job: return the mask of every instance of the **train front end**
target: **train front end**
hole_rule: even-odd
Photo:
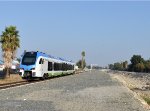
[[[37,56],[37,52],[26,52],[23,56],[21,61],[20,68],[20,73],[19,73],[22,78],[25,79],[30,79],[34,77],[35,77],[36,73],[35,68]]]

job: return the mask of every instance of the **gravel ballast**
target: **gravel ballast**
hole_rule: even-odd
[[[54,78],[49,80],[38,83],[28,85],[4,90],[0,90],[0,111],[147,111],[141,106],[140,102],[133,97],[132,93],[129,92],[122,84],[115,80],[110,78],[109,74],[103,72],[97,71],[94,71],[90,72],[86,72],[79,74],[71,75],[58,78]]]

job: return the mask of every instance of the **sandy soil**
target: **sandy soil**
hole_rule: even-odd
[[[136,98],[140,100],[144,105],[147,109],[150,109],[150,104],[148,105],[146,101],[142,98],[144,97],[149,98],[150,101],[150,74],[148,73],[139,73],[129,72],[113,71],[108,71],[109,74],[114,78],[120,81],[121,82],[131,90]]]
[[[11,74],[10,77],[6,77],[5,79],[0,79],[0,85],[3,84],[15,82],[23,81],[23,79],[18,75],[20,74]]]

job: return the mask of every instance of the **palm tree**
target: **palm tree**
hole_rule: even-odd
[[[4,64],[6,71],[6,76],[7,76],[9,75],[10,77],[9,69],[11,68],[12,64],[12,60],[15,58],[17,49],[18,48],[20,47],[20,43],[19,34],[18,36],[19,31],[15,29],[17,28],[14,26],[10,26],[8,27],[5,28],[5,31],[2,32],[0,43],[1,42],[2,53],[3,51]]]
[[[84,69],[84,65],[85,59],[84,60],[85,55],[85,51],[82,51],[81,56],[82,54],[82,69]]]

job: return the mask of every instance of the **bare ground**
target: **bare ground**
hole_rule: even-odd
[[[6,77],[5,79],[0,79],[0,85],[8,83],[17,82],[24,81],[20,76],[19,74],[11,74],[10,77]]]
[[[130,72],[114,71],[109,71],[108,74],[109,72],[112,77],[117,79],[130,89],[132,91],[133,91],[134,96],[138,99],[139,99],[146,109],[150,109],[150,73],[140,73]]]

